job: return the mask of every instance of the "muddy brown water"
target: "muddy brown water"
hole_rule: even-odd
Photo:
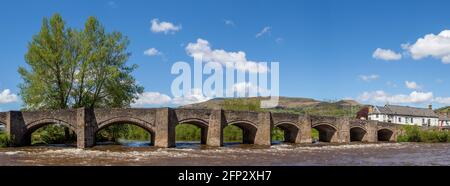
[[[450,165],[450,143],[438,143],[434,144],[422,143],[388,143],[366,144],[359,143],[343,144],[318,144],[302,145],[278,143],[270,147],[262,147],[258,146],[228,143],[224,147],[213,148],[194,143],[177,143],[177,148],[157,148],[143,142],[132,142],[127,144],[115,145],[107,144],[99,145],[91,149],[83,150],[64,145],[48,146],[38,146],[15,148],[0,148],[0,165],[12,166],[33,165],[55,165],[59,166],[72,165],[100,165],[104,166],[117,165],[149,165],[153,166],[176,165],[184,166],[211,165],[226,166],[230,165],[243,166],[302,166],[306,165],[319,166],[327,166],[342,165],[347,166],[376,165],[404,165],[408,166],[423,165],[427,166],[438,165]]]

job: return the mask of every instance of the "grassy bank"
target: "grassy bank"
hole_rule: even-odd
[[[404,126],[403,129],[403,134],[399,136],[398,137],[398,142],[420,142],[433,143],[437,143],[450,142],[450,133],[449,131],[434,129],[423,129],[417,126]]]

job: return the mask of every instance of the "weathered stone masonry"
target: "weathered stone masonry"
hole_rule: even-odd
[[[6,132],[10,135],[13,146],[25,146],[31,144],[31,134],[40,127],[50,124],[58,124],[66,126],[77,134],[77,145],[80,149],[95,146],[95,136],[98,131],[111,125],[124,123],[137,125],[148,131],[151,135],[153,144],[158,147],[175,147],[175,129],[178,124],[192,124],[201,128],[201,143],[211,146],[223,146],[223,129],[230,124],[243,129],[243,143],[259,145],[272,145],[271,134],[273,129],[277,127],[283,130],[285,135],[285,141],[293,143],[312,143],[311,130],[315,127],[319,132],[319,140],[324,142],[345,143],[352,141],[372,142],[383,141],[396,141],[400,125],[371,121],[343,118],[280,113],[235,111],[200,109],[177,109],[167,108],[145,109],[134,108],[122,109],[91,109],[82,108],[78,109],[28,112],[13,111],[0,113],[0,122],[6,125]]]

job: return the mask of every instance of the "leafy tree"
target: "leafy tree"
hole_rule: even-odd
[[[20,66],[18,70],[24,82],[19,85],[21,98],[23,99],[25,110],[77,108],[84,107],[128,107],[139,94],[143,92],[143,87],[139,86],[131,74],[137,67],[136,65],[127,66],[126,62],[131,54],[127,51],[128,39],[119,32],[108,33],[96,18],[89,17],[83,30],[68,28],[60,15],[55,13],[50,20],[44,18],[40,32],[33,36],[32,40],[28,45],[28,50],[25,57],[28,68]],[[65,132],[67,138],[69,131],[66,127]]]
[[[23,79],[23,83],[19,85],[24,103],[27,110],[46,109],[58,109],[88,107],[126,107],[130,105],[139,93],[143,92],[143,87],[139,86],[131,74],[137,65],[126,66],[126,62],[131,54],[127,51],[128,39],[118,32],[108,33],[95,17],[89,17],[82,31],[65,27],[65,23],[59,14],[55,14],[50,20],[44,18],[41,30],[32,40],[29,44],[25,58],[29,68],[19,67],[19,72]]]

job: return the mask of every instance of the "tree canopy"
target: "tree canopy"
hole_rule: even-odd
[[[131,73],[138,67],[134,65],[127,66],[126,62],[132,53],[126,52],[130,41],[119,32],[107,32],[97,19],[93,17],[89,17],[82,30],[67,27],[65,22],[59,14],[54,14],[50,20],[44,18],[40,32],[33,36],[32,40],[28,45],[28,50],[24,58],[29,67],[19,67],[19,72],[23,80],[19,86],[24,105],[26,110],[47,109],[58,109],[88,107],[127,107],[136,99],[138,94],[143,93],[143,87],[139,86]]]

